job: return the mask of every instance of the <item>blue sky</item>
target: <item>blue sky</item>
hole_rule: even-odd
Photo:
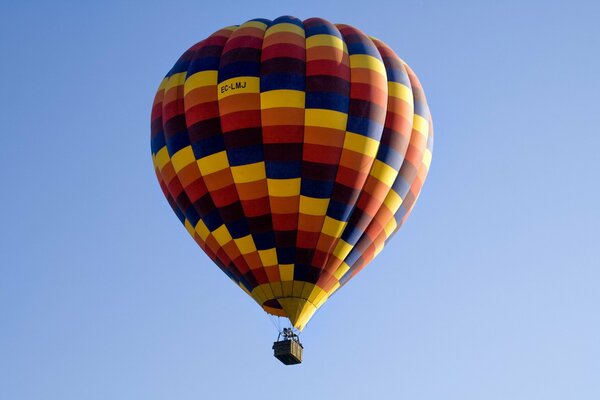
[[[600,245],[599,133],[600,7],[596,2],[531,1],[479,2],[235,1],[229,2],[3,2],[0,6],[0,72],[4,78],[0,97],[2,206],[0,210],[0,399],[80,399],[367,398],[526,400],[600,399]],[[381,255],[319,311],[302,335],[306,350],[303,365],[285,368],[272,357],[270,347],[277,334],[268,317],[212,264],[186,233],[168,207],[154,178],[149,149],[149,117],[153,94],[163,75],[186,48],[219,28],[257,17],[275,18],[288,13],[304,19],[313,16],[351,24],[387,42],[418,73],[428,96],[437,132],[432,165],[421,199],[405,226]]]

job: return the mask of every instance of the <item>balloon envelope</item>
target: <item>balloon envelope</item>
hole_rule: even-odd
[[[304,21],[286,15],[273,21],[259,19],[219,30],[186,51],[161,82],[153,104],[151,143],[154,168],[164,194],[183,225],[208,256],[268,313],[288,318],[296,328],[302,329],[318,308],[335,292],[371,261],[407,218],[418,197],[430,166],[433,135],[431,117],[421,85],[412,70],[384,43],[351,26],[331,23],[315,17]]]

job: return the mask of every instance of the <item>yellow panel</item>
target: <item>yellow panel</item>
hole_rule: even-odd
[[[334,274],[335,278],[339,280],[343,277],[343,276],[350,268],[350,267],[346,262],[342,262],[342,263],[337,269]]]
[[[191,224],[187,218],[184,221],[184,226],[185,228],[192,237],[194,236],[194,228]]]
[[[301,298],[306,299],[308,299],[313,291],[315,287],[315,285],[311,283],[307,282],[305,282],[301,293]]]
[[[292,296],[295,297],[302,298],[302,292],[305,282],[303,281],[293,281],[292,292]]]
[[[265,164],[264,162],[259,162],[257,163],[249,164],[241,166],[235,166],[231,167],[234,183],[244,183],[257,181],[259,180],[266,179]]]
[[[276,297],[275,296],[269,283],[265,284],[263,284],[261,285],[262,289],[265,294],[266,300],[272,299]]]
[[[426,136],[428,135],[429,131],[429,121],[421,116],[417,114],[414,115],[413,124],[413,129],[416,130]]]
[[[316,303],[316,299],[317,299],[319,295],[322,296],[326,293],[319,287],[315,285],[312,291],[308,297],[308,301],[314,304]]]
[[[305,111],[305,126],[326,127],[345,131],[346,129],[348,115],[341,112],[323,109],[319,109],[307,108]]]
[[[258,250],[259,255],[261,260],[264,266],[278,265],[276,251],[273,247],[273,249],[263,250]]]
[[[322,232],[327,235],[336,238],[340,236],[348,222],[339,221],[326,215],[322,229]]]
[[[263,289],[263,285],[259,285],[252,290],[252,295],[257,301],[261,305],[267,300],[266,295]]]
[[[399,208],[403,201],[403,200],[394,190],[390,190],[387,195],[384,201],[384,203],[389,210],[393,213],[395,213]]]
[[[200,159],[197,161],[200,171],[203,176],[216,172],[229,167],[226,151],[222,151],[217,153],[216,153]]]
[[[317,302],[315,304],[316,308],[318,308],[326,302],[330,294],[326,294],[317,298]],[[335,283],[337,284],[331,289],[329,293],[331,293],[335,290],[340,286],[339,283]]]
[[[430,150],[429,149],[425,149],[424,151],[422,163],[426,166],[427,169],[429,169],[431,162],[432,158],[432,154]]]
[[[248,235],[241,238],[234,239],[235,242],[238,248],[242,254],[247,254],[256,251],[256,249],[255,244],[251,235]]]
[[[273,25],[266,30],[265,37],[266,37],[275,33],[286,32],[294,33],[300,35],[298,36],[304,37],[305,33],[304,29],[294,24],[288,23],[278,23]]]
[[[397,226],[397,224],[395,218],[392,217],[389,222],[385,225],[384,230],[386,237],[387,238],[391,237],[390,236],[394,231]]]
[[[264,284],[261,284],[260,287],[263,294],[264,292],[264,298],[263,303],[268,300],[272,299],[275,297],[271,288],[271,285],[268,283]]]
[[[241,76],[226,80],[218,85],[218,100],[222,99],[232,95],[248,93],[260,93],[260,81],[258,77],[245,76]]]
[[[340,260],[344,260],[349,253],[353,247],[352,245],[344,241],[343,239],[339,239],[339,240],[332,254]]]
[[[238,29],[241,28],[245,28],[249,27],[256,28],[263,30],[264,30],[268,27],[267,26],[265,23],[258,21],[248,21],[241,25]]]
[[[343,147],[350,150],[372,157],[375,157],[379,147],[379,141],[372,139],[368,137],[350,132],[347,132],[345,138]]]
[[[377,256],[383,249],[385,244],[383,243],[376,245],[376,249],[375,249],[373,258],[377,257]]]
[[[274,296],[274,298],[279,298],[284,296],[281,283],[279,282],[272,282],[269,284]]]
[[[269,196],[285,197],[296,196],[300,194],[300,190],[301,178],[294,178],[292,179],[267,179]]]
[[[290,296],[292,292],[293,280],[284,280],[281,282],[283,293],[284,293],[284,297]]]
[[[329,199],[322,199],[303,196],[300,196],[300,205],[299,209],[300,213],[311,215],[325,215],[329,204]]]
[[[161,82],[158,89],[157,88],[157,92],[163,90],[166,86],[168,82],[169,78],[165,77]]]
[[[327,292],[323,291],[325,290],[320,290],[316,295],[316,296],[314,299],[314,301],[311,301],[315,306],[321,302],[324,297],[326,299],[328,296]]]
[[[195,228],[196,231],[203,241],[207,241],[206,240],[210,233],[210,231],[202,220],[199,220]]]
[[[306,306],[302,308],[302,310],[295,323],[294,324],[295,327],[301,331],[312,317],[315,313],[317,309],[314,305],[310,303],[306,303]]]
[[[354,55],[349,55],[351,68],[364,68],[372,70],[379,73],[385,77],[386,75],[386,70],[383,62],[376,58],[372,56],[363,54],[358,54]]]
[[[261,104],[260,102],[261,109],[266,109],[282,107],[287,107],[304,108],[305,104],[305,92],[296,90],[271,90],[266,92],[262,92],[260,95]]]
[[[164,87],[165,91],[167,91],[177,86],[184,84],[185,79],[187,72],[179,72],[181,73],[174,74],[169,77],[168,81]]]
[[[229,232],[226,226],[223,224],[214,231],[212,233],[215,238],[219,244],[219,245],[223,246],[233,239]]]
[[[294,264],[280,264],[279,267],[280,276],[282,281],[293,281],[294,271]]]
[[[285,311],[290,321],[297,329],[302,330],[305,325],[312,316],[316,310],[316,307],[312,304],[303,299],[295,297],[288,297],[284,298],[278,299],[281,305]]]
[[[207,86],[216,85],[218,81],[218,71],[214,70],[210,70],[208,71],[204,71],[198,72],[188,77],[185,82],[184,87],[184,94],[187,95],[191,91],[198,88]]]
[[[183,148],[173,155],[171,159],[174,168],[177,173],[185,167],[192,163],[196,161],[196,158],[193,151],[191,145]]]
[[[388,186],[392,186],[399,172],[388,165],[376,159],[373,164],[372,169],[370,174]]]
[[[306,39],[306,48],[308,49],[313,47],[322,46],[334,47],[344,52],[344,45],[343,41],[339,38],[335,36],[326,34],[321,34],[319,35],[315,35],[310,37]]]
[[[163,146],[156,154],[156,163],[158,167],[161,172],[164,167],[170,160],[167,147]]]
[[[397,82],[393,82],[389,81],[388,84],[388,92],[389,96],[401,99],[405,101],[410,105],[413,106],[414,103],[413,98],[413,93],[411,89],[403,84]]]

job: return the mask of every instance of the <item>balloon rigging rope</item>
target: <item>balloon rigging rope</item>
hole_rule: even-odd
[[[281,331],[281,330],[279,326],[279,319],[276,324],[274,317],[275,318],[274,316],[268,313],[267,314],[269,318],[269,319],[273,325],[277,330],[279,334]]]

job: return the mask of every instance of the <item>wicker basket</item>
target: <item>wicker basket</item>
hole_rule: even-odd
[[[302,362],[302,356],[303,348],[302,344],[297,341],[293,340],[284,340],[278,341],[273,343],[274,356],[286,365],[291,365],[298,364]]]

